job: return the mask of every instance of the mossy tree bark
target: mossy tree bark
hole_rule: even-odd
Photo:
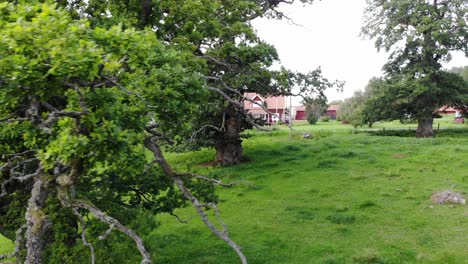
[[[50,226],[47,219],[46,213],[44,211],[48,194],[47,186],[47,182],[44,175],[40,174],[34,178],[34,184],[31,192],[31,196],[29,200],[26,215],[27,230],[26,231],[26,242],[27,254],[25,263],[32,264],[38,264],[42,263],[42,258],[41,254],[45,245],[44,234]]]
[[[240,137],[242,121],[240,116],[232,106],[228,106],[224,112],[224,130],[215,145],[216,153],[216,158],[215,163],[219,165],[227,166],[239,164],[241,162],[243,153],[242,142]]]

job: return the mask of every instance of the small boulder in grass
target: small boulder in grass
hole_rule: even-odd
[[[431,201],[435,204],[466,204],[466,201],[462,194],[456,192],[450,191],[443,191],[436,193],[431,196]]]

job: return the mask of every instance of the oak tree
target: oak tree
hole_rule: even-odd
[[[216,149],[216,163],[223,165],[239,164],[243,157],[241,131],[252,126],[260,127],[250,115],[243,108],[246,92],[254,92],[263,95],[291,95],[293,87],[299,87],[299,93],[306,97],[316,96],[323,97],[323,90],[336,84],[322,77],[322,71],[318,69],[306,74],[292,72],[286,69],[271,70],[272,63],[279,62],[278,54],[273,46],[261,40],[250,23],[254,18],[267,17],[271,19],[288,19],[279,9],[280,4],[291,4],[295,2],[312,3],[312,0],[291,1],[279,0],[233,0],[229,1],[217,0],[200,0],[180,1],[176,0],[158,1],[125,1],[121,0],[101,1],[90,1],[74,1],[70,8],[76,17],[88,17],[94,25],[112,25],[119,23],[128,26],[143,28],[148,27],[155,31],[157,38],[177,50],[186,51],[205,61],[205,67],[199,71],[205,80],[204,89],[211,92],[200,106],[192,124],[192,131],[185,136],[185,142],[189,141],[192,146],[210,146]]]
[[[444,105],[466,104],[463,100],[462,96],[468,93],[467,85],[458,75],[444,71],[441,63],[451,61],[451,51],[458,50],[464,52],[468,57],[468,44],[467,17],[468,3],[463,0],[435,0],[431,1],[423,0],[406,1],[394,0],[367,0],[368,6],[365,13],[366,18],[362,33],[374,39],[377,48],[390,52],[389,61],[384,67],[386,74],[383,82],[378,85],[379,89],[376,100],[382,101],[382,118],[397,119],[417,119],[418,125],[416,137],[434,137],[432,125],[436,109]]]
[[[161,212],[172,213],[174,209],[191,203],[211,230],[237,252],[242,262],[247,262],[239,246],[230,239],[224,228],[217,228],[208,218],[206,209],[213,209],[217,214],[216,198],[212,190],[214,185],[223,185],[221,181],[211,179],[192,173],[180,173],[174,170],[165,159],[160,147],[167,134],[175,135],[187,129],[185,122],[174,122],[175,117],[189,120],[205,97],[204,79],[199,73],[205,62],[189,53],[169,47],[157,38],[152,29],[140,30],[119,26],[92,26],[89,20],[72,18],[68,11],[53,4],[41,3],[0,3],[0,168],[0,233],[17,242],[13,254],[0,255],[0,259],[13,256],[28,263],[86,262],[89,256],[93,264],[98,259],[112,259],[113,246],[94,247],[99,240],[88,235],[93,234],[103,239],[108,238],[114,228],[127,237],[125,242],[134,242],[142,263],[151,263],[152,257],[140,236],[128,226],[143,228],[133,222],[135,218],[147,215],[142,208],[150,212],[149,217]],[[131,252],[124,252],[127,260],[134,263]],[[84,248],[89,248],[88,255],[82,253]]]

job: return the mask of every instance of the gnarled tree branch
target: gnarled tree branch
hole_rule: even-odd
[[[247,264],[247,260],[240,247],[233,241],[229,237],[225,223],[220,220],[219,214],[215,205],[213,204],[205,204],[200,202],[197,197],[193,195],[190,191],[185,185],[180,176],[188,176],[193,174],[176,173],[165,159],[160,148],[153,138],[149,137],[146,138],[144,143],[146,148],[152,152],[155,159],[160,165],[166,175],[172,178],[175,183],[186,198],[186,199],[190,201],[204,222],[214,234],[227,243],[237,254],[241,260],[243,264]],[[207,215],[204,209],[205,207],[209,207],[214,210],[219,222],[223,227],[222,231],[212,224]]]
[[[81,236],[83,245],[84,245],[90,249],[91,259],[91,263],[94,264],[95,264],[95,253],[93,245],[89,242],[87,241],[86,234],[86,229],[87,225],[85,220],[84,220],[82,215],[79,212],[77,208],[72,208],[72,210],[75,215],[79,220],[81,224]]]
[[[93,214],[96,218],[108,224],[116,227],[120,231],[130,237],[135,242],[140,253],[143,258],[140,264],[148,264],[152,263],[151,255],[149,253],[146,249],[144,245],[143,240],[131,229],[123,225],[116,219],[106,214],[102,211],[96,207],[84,201],[80,200],[71,201],[71,208],[79,208],[87,210]]]

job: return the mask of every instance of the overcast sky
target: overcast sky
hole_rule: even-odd
[[[365,5],[365,0],[322,0],[306,7],[299,3],[292,5],[282,5],[281,10],[286,14],[297,24],[302,26],[294,25],[285,20],[280,21],[264,19],[258,19],[252,22],[258,34],[262,39],[276,47],[283,65],[289,69],[306,72],[321,66],[325,77],[332,80],[337,79],[346,81],[344,92],[340,93],[331,90],[326,93],[329,101],[351,97],[355,90],[363,89],[371,77],[382,75],[381,68],[389,56],[382,51],[378,53],[372,40],[362,39],[359,35],[362,23],[362,16]],[[468,59],[460,53],[455,55],[451,63],[444,67],[461,66],[468,65]]]

